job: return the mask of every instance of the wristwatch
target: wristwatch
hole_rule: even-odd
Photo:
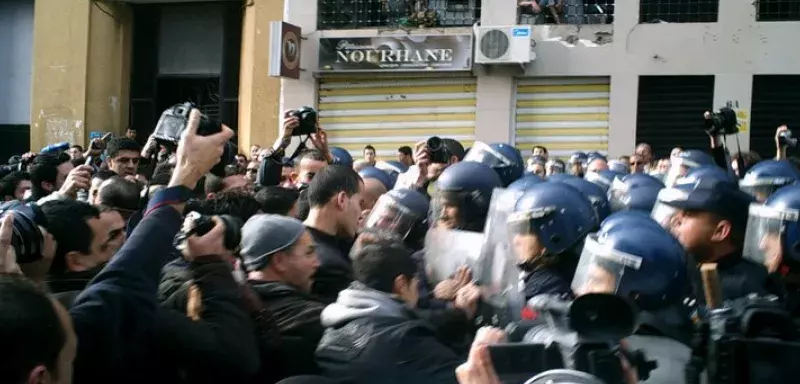
[[[184,186],[174,186],[159,190],[151,197],[146,210],[145,216],[154,210],[165,205],[180,204],[186,202],[194,197],[194,191],[191,189]]]

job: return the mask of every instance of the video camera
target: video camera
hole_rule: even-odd
[[[197,212],[193,211],[186,215],[192,222],[188,229],[184,228],[175,236],[175,243],[176,247],[180,247],[187,238],[191,236],[203,236],[210,232],[217,224],[213,219],[213,217],[208,215],[203,215]],[[225,227],[224,230],[223,242],[226,249],[231,250],[237,250],[241,240],[241,229],[244,223],[239,218],[229,215],[218,215]]]
[[[727,106],[719,109],[718,111],[710,113],[710,117],[707,117],[705,124],[707,133],[711,136],[731,135],[739,133],[736,111],[729,106]]]
[[[44,221],[44,216],[39,208],[36,204],[24,204],[17,201],[0,204],[0,219],[9,213],[13,214],[13,222],[11,244],[16,254],[16,259],[19,264],[24,264],[34,262],[39,260],[43,257],[42,253],[44,249],[44,237],[39,226],[47,227]]]
[[[198,108],[191,102],[185,102],[187,103],[177,104],[163,111],[155,128],[152,136],[159,144],[163,145],[173,152],[175,151],[180,140],[182,132],[186,129],[191,111]],[[219,177],[225,177],[225,166],[234,162],[236,151],[232,143],[228,142],[225,146],[223,155],[221,156],[220,161],[211,169],[211,173]],[[200,123],[198,129],[198,135],[203,136],[213,135],[222,131],[222,124],[210,118],[204,114],[201,114]]]
[[[694,346],[695,357],[687,370],[687,383],[700,383],[700,372],[706,367],[709,384],[780,383],[796,382],[800,372],[796,359],[800,354],[800,340],[798,340],[798,330],[789,313],[783,309],[777,297],[752,295],[730,302],[728,306],[711,310],[704,320],[699,325],[696,339],[699,345]]]
[[[512,324],[507,330],[511,341],[523,334],[521,342],[489,346],[489,353],[496,371],[503,383],[526,383],[531,376],[542,375],[550,377],[555,374],[563,379],[555,382],[584,383],[589,375],[594,379],[609,384],[625,383],[625,373],[622,368],[620,357],[624,357],[637,371],[640,380],[646,380],[656,364],[647,360],[641,351],[626,351],[618,345],[620,341],[634,332],[638,313],[628,301],[618,296],[606,294],[585,294],[572,301],[565,300],[558,296],[546,295],[537,296],[528,301],[528,306],[544,318],[545,322],[538,320],[533,323]]]
[[[794,138],[792,132],[789,129],[780,133],[778,137],[780,147],[787,147],[796,148],[798,143],[797,138]]]

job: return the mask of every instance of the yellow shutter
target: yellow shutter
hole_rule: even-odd
[[[389,78],[366,77],[352,78],[320,78],[318,106],[321,126],[328,132],[329,145],[346,148],[355,158],[361,158],[364,146],[371,145],[376,148],[378,158],[395,159],[398,147],[407,146],[414,147],[415,143],[431,136],[449,137],[460,141],[465,148],[471,146],[474,140],[476,100],[476,80],[472,77],[453,77],[446,74],[439,77],[422,78],[401,76]]]
[[[515,144],[522,152],[524,156],[530,156],[533,145],[541,145],[547,148],[550,155],[562,158],[566,158],[576,151],[595,151],[605,154],[608,148],[608,127],[610,82],[608,77],[566,77],[564,78],[546,78],[520,79],[517,86]]]

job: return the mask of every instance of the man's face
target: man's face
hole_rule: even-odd
[[[375,151],[371,149],[367,149],[365,150],[364,151],[364,157],[365,161],[371,164],[374,164],[375,162]]]
[[[248,162],[246,157],[242,155],[237,155],[237,165],[239,168],[240,169],[244,169],[248,166],[247,165]]]
[[[582,286],[576,289],[575,294],[578,296],[591,293],[599,293],[612,294],[616,293],[617,287],[617,277],[605,269],[593,263],[588,266],[586,278]]]
[[[128,129],[126,132],[126,137],[132,140],[136,140],[137,135],[137,131],[136,130]]]
[[[460,216],[460,210],[456,202],[441,198],[441,207],[435,224],[435,228],[444,229],[454,229],[459,227],[460,222],[459,218]]]
[[[253,183],[255,182],[257,178],[258,170],[260,164],[257,162],[251,162],[247,164],[246,169],[245,177],[249,182]]]
[[[535,234],[527,233],[521,233],[513,236],[513,247],[519,263],[523,263],[534,260],[543,254],[545,249]]]
[[[57,172],[56,182],[53,190],[59,190],[63,185],[70,171],[74,170],[74,167],[71,162],[65,162],[57,167],[58,174]]]
[[[282,169],[280,185],[285,188],[294,188],[294,181],[293,179],[294,167],[288,166],[284,166]]]
[[[407,155],[401,152],[397,152],[397,157],[398,161],[408,166],[412,165],[413,163],[413,159],[411,155]]]
[[[109,160],[109,168],[113,171],[122,176],[135,176],[140,159],[140,154],[135,151],[127,150],[120,150],[115,157]]]
[[[646,163],[640,155],[635,155],[630,158],[629,164],[631,173],[640,173],[644,172],[644,170]]]
[[[365,187],[363,183],[359,183],[359,191],[348,198],[343,192],[340,197],[336,197],[344,201],[340,205],[340,216],[338,220],[344,236],[353,237],[355,236],[359,228],[359,223],[362,212],[361,203],[364,195]]]
[[[261,151],[261,147],[257,145],[253,145],[250,149],[250,158],[254,159],[258,158],[259,152]]]
[[[534,147],[532,153],[533,156],[540,156],[546,159],[547,159],[547,153],[545,149],[541,147]]]
[[[316,246],[310,234],[306,230],[294,245],[289,250],[282,259],[283,277],[292,285],[306,292],[310,292],[313,284],[313,277],[319,267],[320,263],[316,250]]]
[[[82,153],[80,150],[80,148],[75,147],[71,147],[68,151],[69,154],[71,159],[76,159],[82,157]]]
[[[226,191],[232,189],[241,188],[245,187],[249,185],[248,179],[243,175],[231,175],[233,176],[228,176],[223,179],[223,190],[221,191]]]
[[[89,197],[89,203],[96,205],[100,203],[97,199],[99,195],[100,188],[104,181],[101,179],[96,177],[91,179],[91,186],[89,192],[88,199]]]
[[[667,174],[670,168],[671,164],[669,159],[660,159],[658,163],[657,169],[659,174]]]
[[[534,164],[530,169],[531,172],[536,175],[541,177],[545,177],[547,174],[545,166],[540,164]]]
[[[319,161],[308,158],[305,158],[300,161],[298,168],[298,174],[295,183],[298,187],[302,184],[308,184],[318,172],[327,166],[327,162],[323,161]]]
[[[30,180],[22,180],[17,183],[17,184],[16,188],[14,190],[13,197],[18,200],[23,200],[26,193],[28,191],[31,189],[32,183]]]
[[[686,251],[696,256],[699,261],[704,261],[704,258],[708,256],[708,251],[712,244],[713,238],[717,228],[718,223],[708,212],[690,211],[684,211],[682,210],[677,212],[671,220],[670,227],[671,232],[679,241]]]
[[[587,168],[587,172],[597,172],[609,169],[606,161],[602,159],[595,159],[589,164]]]
[[[119,249],[124,238],[125,232],[124,223],[118,213],[116,215],[110,214],[106,215],[102,215],[98,218],[90,218],[87,223],[92,231],[92,239],[90,245],[88,254],[84,254],[76,252],[69,252],[78,254],[70,258],[69,269],[74,272],[86,271],[108,262]]]
[[[652,150],[649,145],[645,144],[641,144],[635,149],[635,154],[641,157],[641,158],[644,162],[648,163],[653,160],[652,159]]]

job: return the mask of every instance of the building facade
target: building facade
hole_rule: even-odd
[[[34,19],[34,0],[9,0],[0,2],[0,138],[0,159],[4,161],[21,148],[26,150],[29,146],[30,122],[31,78]]]
[[[165,106],[188,98],[236,129],[240,146],[269,145],[276,135],[283,111],[305,105],[317,106],[331,145],[343,146],[358,156],[365,145],[374,145],[382,158],[394,156],[397,148],[434,135],[458,138],[468,147],[475,140],[513,143],[527,154],[534,143],[544,145],[559,157],[577,150],[595,150],[615,156],[630,153],[640,140],[652,144],[658,155],[666,155],[672,146],[705,147],[708,143],[702,128],[702,112],[729,105],[737,110],[741,133],[728,141],[733,150],[755,150],[765,156],[774,150],[773,137],[777,125],[800,123],[797,111],[800,93],[800,50],[794,49],[800,30],[800,16],[787,0],[715,0],[693,1],[639,0],[567,0],[563,12],[537,11],[519,0],[259,0],[170,4],[154,0],[89,2],[82,0],[35,0],[29,118],[31,148],[56,141],[86,142],[94,131],[122,132],[129,125],[147,134]],[[419,44],[434,49],[449,49],[454,62],[470,64],[447,68],[371,66],[366,56],[360,66],[332,66],[340,42],[398,45]],[[472,65],[473,25],[487,26],[531,24],[535,60],[527,65]],[[298,80],[269,77],[269,22],[283,20],[302,27],[301,74]],[[0,63],[0,82],[6,76]]]

